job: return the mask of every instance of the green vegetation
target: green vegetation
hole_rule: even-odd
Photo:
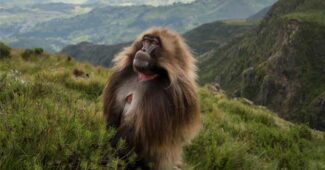
[[[24,60],[28,60],[30,57],[34,55],[34,51],[31,49],[27,49],[22,53],[22,57]]]
[[[5,43],[0,42],[0,59],[6,58],[10,57],[10,48],[4,44]]]
[[[266,106],[276,112],[281,116],[289,120],[305,123],[314,128],[319,129],[325,129],[324,103],[325,97],[322,95],[325,91],[324,67],[325,63],[324,57],[325,51],[325,14],[325,1],[321,0],[280,0],[274,4],[269,12],[257,27],[257,28],[246,33],[223,46],[214,48],[203,55],[199,67],[200,83],[215,81],[230,95],[235,96],[241,96],[249,99],[258,104]],[[198,45],[201,42],[197,40]]]
[[[66,55],[71,56],[76,59],[80,61],[87,61],[91,63],[96,65],[100,65],[108,67],[112,66],[112,60],[114,56],[115,55],[124,47],[128,46],[131,42],[112,45],[97,45],[92,43],[86,42],[81,42],[81,43],[74,45],[70,45],[62,49],[63,50],[59,53],[62,53]]]
[[[298,7],[295,11],[285,15],[285,18],[291,19],[295,19],[307,22],[314,22],[322,25],[325,26],[325,12],[324,8],[325,6],[325,2],[321,0],[313,0],[309,1],[305,1],[303,4],[303,5],[298,6]]]
[[[22,57],[24,60],[28,60],[31,59],[31,58],[37,56],[35,57],[40,57],[43,53],[45,51],[41,48],[36,48],[34,49],[25,49],[23,53],[22,52]]]
[[[309,12],[299,12],[293,13],[286,15],[286,18],[291,19],[296,19],[305,21],[310,22],[315,22],[320,24],[325,25],[325,11],[311,11]]]
[[[217,21],[215,22],[204,24],[192,30],[185,33],[184,37],[186,41],[196,55],[200,55],[204,53],[223,46],[237,38],[241,36],[246,32],[254,28],[258,25],[258,20],[236,19],[231,20]]]
[[[1,121],[0,128],[0,169],[117,169],[124,162],[115,157],[116,149],[110,147],[107,142],[114,132],[110,130],[106,130],[102,115],[101,93],[111,70],[100,67],[96,67],[85,63],[79,63],[62,56],[53,57],[32,55],[33,60],[25,60],[21,57],[24,51],[12,50],[12,58],[7,58],[0,61],[0,117]],[[214,95],[205,88],[200,88],[199,92],[202,112],[202,130],[196,139],[185,150],[185,169],[275,169],[325,169],[325,159],[322,154],[325,150],[325,139],[324,133],[312,130],[303,125],[296,125],[280,119],[273,113],[263,108],[253,105],[243,99],[229,100],[224,94]],[[77,77],[72,73],[76,69],[81,70],[90,77],[81,76]],[[118,149],[123,147],[122,141]]]
[[[325,165],[325,160],[321,155],[324,150],[325,142],[323,139],[317,139],[318,137],[324,138],[324,134],[310,130],[306,125],[295,125],[278,118],[275,114],[263,108],[252,105],[242,100],[230,100],[222,96],[212,96],[210,92],[201,88],[200,93],[202,112],[203,128],[200,134],[190,146],[186,150],[186,157],[188,162],[196,169],[323,169]],[[322,151],[317,150],[322,147]]]
[[[86,64],[73,63],[65,58],[60,57],[56,58],[52,57],[40,57],[32,56],[35,59],[26,61],[20,57],[16,56],[11,59],[1,60],[0,65],[0,117],[1,121],[0,130],[0,169],[99,169],[101,161],[105,160],[108,168],[115,169],[122,161],[114,157],[116,150],[111,148],[108,144],[108,140],[114,131],[106,131],[104,122],[101,116],[101,109],[99,97],[104,86],[104,81],[110,72],[102,68],[92,67]],[[77,78],[72,75],[73,68],[81,68],[93,72],[89,79]]]

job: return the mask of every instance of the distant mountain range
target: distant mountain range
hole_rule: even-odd
[[[256,27],[259,22],[255,20],[238,19],[236,20],[232,20],[218,21],[202,25],[196,28],[185,33],[184,37],[189,46],[190,46],[196,57],[200,57],[200,55],[213,49],[225,45],[237,37],[240,37],[243,33]],[[93,64],[98,65],[102,65],[108,67],[112,65],[112,60],[115,54],[119,52],[122,48],[132,43],[130,42],[113,45],[99,45],[88,42],[82,42],[75,45],[69,45],[62,49],[61,53],[65,54],[74,58],[81,61],[87,61]],[[207,32],[210,34],[201,34]]]
[[[41,22],[22,32],[17,31],[18,28],[6,27],[6,33],[1,35],[4,40],[9,43],[12,47],[29,48],[37,46],[52,51],[57,51],[67,45],[74,44],[85,41],[101,44],[113,44],[130,41],[139,33],[151,26],[166,26],[183,33],[193,28],[202,24],[218,20],[237,18],[247,18],[262,9],[273,4],[277,0],[202,0],[187,4],[175,4],[167,6],[160,6],[156,7],[150,6],[105,6],[101,8],[95,8],[90,12],[76,16],[67,18],[59,18],[44,22]]]
[[[246,32],[258,26],[260,20],[266,15],[267,10],[271,7],[267,7],[248,18],[255,18],[253,19],[238,19],[218,21],[213,22],[204,24],[189,31],[183,34],[183,36],[190,47],[195,56],[199,58],[206,52],[223,46],[227,44],[231,41],[242,36]],[[69,45],[63,48],[60,52],[81,61],[87,61],[93,64],[98,65],[102,65],[108,67],[110,67],[112,63],[111,61],[115,54],[121,50],[124,47],[132,43],[130,42],[123,43],[112,45],[100,45],[88,42],[83,42],[73,45]]]
[[[196,0],[89,0],[85,3],[88,4],[99,4],[113,6],[129,6],[146,5],[159,6],[166,5],[170,5],[174,3],[189,3],[194,1]]]
[[[115,6],[125,6],[130,5],[128,6],[143,5],[154,5],[156,6],[173,4],[174,3],[187,3],[195,1],[193,0],[0,0],[0,5],[13,6],[20,6],[34,4],[39,4],[56,3],[60,3],[81,4],[86,5],[97,4]]]
[[[68,18],[88,12],[92,10],[92,7],[82,6],[73,4],[59,3],[52,3],[48,4],[37,4],[20,6],[6,7],[2,7],[0,3],[0,40],[17,47],[25,47],[24,43],[32,47],[38,47],[42,40],[37,41],[32,39],[30,40],[21,39],[17,39],[18,35],[31,31],[33,27],[39,23],[45,22],[53,19],[64,18]],[[46,44],[45,47],[51,48],[51,44]],[[14,44],[19,44],[22,46],[17,46]]]

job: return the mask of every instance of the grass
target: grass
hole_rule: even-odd
[[[0,118],[2,122],[0,126],[0,169],[119,169],[126,163],[115,156],[118,149],[123,148],[123,143],[117,148],[111,148],[107,142],[114,132],[113,130],[106,130],[102,115],[101,92],[111,71],[105,68],[92,66],[86,63],[79,63],[61,56],[54,57],[44,53],[38,56],[33,55],[26,59],[21,57],[23,51],[17,50],[11,50],[12,57],[0,60]],[[303,125],[297,125],[283,120],[264,108],[251,104],[241,99],[228,99],[224,94],[214,95],[205,88],[199,88],[202,117],[202,130],[191,145],[187,146],[184,153],[185,165],[184,169],[294,169],[325,169],[325,159],[323,155],[325,148],[324,132],[314,131]],[[88,73],[90,77],[77,77],[73,75],[73,69],[78,69]]]
[[[207,90],[201,88],[200,92],[202,112],[203,128],[200,134],[190,146],[186,150],[186,160],[196,169],[324,169],[324,158],[318,157],[324,146],[324,133],[313,131],[304,125],[298,125],[282,120],[273,113],[262,107],[255,106],[241,100],[230,100],[224,97],[216,96],[211,96]],[[315,141],[318,145],[313,145]]]
[[[305,21],[310,22],[314,22],[322,25],[325,26],[325,11],[323,10],[311,10],[309,11],[301,12],[297,12],[291,13],[286,15],[285,18],[290,19],[296,19]]]
[[[101,116],[100,94],[105,82],[98,83],[99,77],[103,78],[108,76],[109,72],[101,68],[90,67],[89,65],[69,62],[64,58],[55,58],[47,56],[34,56],[33,61],[26,61],[18,57],[11,59],[1,61],[0,81],[0,116],[3,122],[0,126],[0,169],[73,169],[77,168],[86,169],[97,169],[101,167],[99,163],[104,159],[105,155],[114,155],[116,150],[107,145],[110,136],[114,133],[105,130],[105,124]],[[91,68],[93,74],[88,81],[73,77],[72,70],[75,67],[90,70]],[[114,157],[108,158],[106,167],[114,169],[117,165],[118,159]]]

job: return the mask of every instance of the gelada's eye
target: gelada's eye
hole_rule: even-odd
[[[143,44],[149,43],[151,42],[147,39],[145,39],[141,42],[143,42]]]
[[[151,45],[158,46],[158,42],[154,41],[150,42],[153,44]]]

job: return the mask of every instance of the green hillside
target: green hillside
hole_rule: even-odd
[[[99,65],[108,67],[112,66],[112,60],[115,54],[117,54],[122,48],[127,46],[127,45],[131,44],[131,42],[112,45],[99,45],[87,42],[82,42],[75,45],[71,45],[67,46],[60,51],[60,53],[70,56],[74,58],[79,61],[86,61],[96,65]]]
[[[114,132],[105,130],[105,125],[102,116],[101,94],[111,70],[100,67],[96,67],[86,63],[80,63],[63,56],[52,57],[38,49],[36,50],[11,50],[11,54],[1,55],[0,64],[0,169],[117,169],[118,165],[124,162],[115,157],[116,150],[110,147],[107,142]],[[283,120],[263,107],[253,105],[248,101],[240,98],[230,99],[211,85],[199,89],[200,100],[202,113],[202,130],[192,144],[185,149],[185,169],[209,170],[214,169],[325,169],[325,163],[325,134],[310,129],[306,126],[293,124]],[[2,44],[1,51],[9,50]]]
[[[204,24],[191,30],[187,32],[183,35],[187,43],[196,54],[202,54],[209,51],[219,48],[226,45],[232,41],[242,36],[246,32],[258,26],[259,20],[236,19],[231,19],[233,20],[228,20],[218,21],[210,23]]]
[[[207,53],[201,63],[200,70],[200,79],[202,83],[214,81],[219,83],[228,93],[234,96],[241,96],[250,99],[258,104],[266,106],[276,112],[285,119],[308,123],[312,128],[325,129],[325,70],[324,72],[325,64],[325,1],[321,0],[279,0],[271,9],[267,16],[255,30],[251,31],[234,41],[221,48],[217,48]]]

